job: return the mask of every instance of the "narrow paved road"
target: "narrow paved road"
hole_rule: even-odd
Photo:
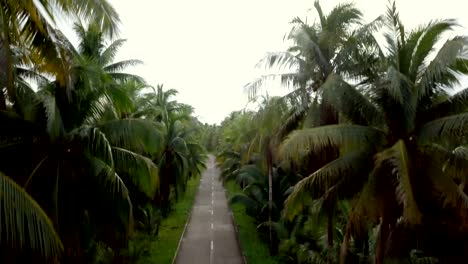
[[[177,255],[175,263],[180,264],[241,264],[243,263],[231,217],[228,207],[224,189],[218,178],[220,173],[218,168],[216,167],[214,157],[210,156],[208,161],[207,168],[202,176],[198,193],[196,197],[190,221],[188,225]]]

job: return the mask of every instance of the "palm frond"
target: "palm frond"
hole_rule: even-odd
[[[101,131],[105,134],[110,143],[114,146],[121,147],[136,152],[150,155],[154,155],[161,150],[163,140],[162,129],[155,123],[149,120],[133,119],[124,119],[120,120],[116,120],[104,123],[98,126]]]
[[[464,49],[468,44],[468,37],[456,37],[447,41],[446,41],[440,49],[436,56],[427,67],[425,71],[420,74],[420,89],[418,92],[419,99],[425,96],[440,85],[444,86],[448,86],[459,81],[451,75],[458,72],[457,68],[450,68],[456,65],[461,56]]]
[[[275,133],[277,139],[281,140],[286,136],[293,130],[298,128],[299,124],[304,118],[306,114],[308,109],[304,107],[296,107],[291,110],[290,113],[286,119],[280,126]]]
[[[358,146],[362,148],[378,148],[384,144],[385,140],[385,134],[383,131],[370,127],[355,125],[329,125],[320,127],[307,129],[297,130],[291,133],[282,144],[280,148],[280,156],[286,159],[295,160],[300,160],[300,158],[312,152],[317,153],[329,146],[339,147],[348,146]]]
[[[159,171],[157,166],[148,158],[144,156],[128,150],[121,148],[116,147],[112,147],[112,150],[116,172],[120,175],[125,176],[136,186],[144,193],[149,197],[153,198],[155,194],[159,187]]]
[[[118,51],[123,45],[126,41],[126,39],[118,39],[114,41],[109,45],[105,48],[105,49],[101,54],[99,58],[99,64],[102,65],[107,65],[113,61],[114,61],[115,57],[116,56]]]
[[[468,113],[463,113],[436,119],[427,123],[421,127],[417,136],[418,141],[423,144],[433,142],[437,142],[445,144],[450,144],[456,146],[460,145],[465,144],[467,140],[468,130]]]
[[[444,149],[438,151],[442,153],[441,160],[445,160],[445,163],[443,164],[442,171],[452,178],[461,182],[462,183],[466,182],[467,178],[468,166],[468,147],[464,146],[457,146],[454,150],[450,152]]]
[[[432,22],[427,25],[422,32],[424,32],[420,37],[413,53],[409,72],[412,77],[420,76],[419,72],[424,63],[428,56],[433,50],[435,45],[439,41],[443,34],[450,30],[457,25],[456,21],[451,19],[445,20]]]
[[[77,140],[80,144],[89,154],[98,158],[107,164],[112,168],[114,168],[114,161],[112,153],[111,145],[106,136],[99,128],[88,126],[83,126],[71,131],[67,136],[72,140]]]
[[[64,126],[60,111],[56,103],[55,95],[50,94],[47,90],[43,90],[38,94],[38,98],[43,105],[44,106],[47,118],[47,131],[52,140],[59,138],[64,134]]]
[[[121,61],[107,65],[104,67],[104,71],[108,72],[109,73],[114,73],[119,72],[131,66],[135,66],[143,64],[143,61],[134,59],[130,59],[132,60],[127,60]],[[139,79],[137,78],[135,77],[135,79]]]
[[[360,10],[354,7],[354,4],[350,3],[344,3],[336,5],[328,15],[326,19],[326,24],[327,30],[331,31],[335,31],[339,34],[343,32],[346,32],[348,28],[354,24],[360,24],[362,21],[362,14]]]
[[[463,217],[467,217],[466,213],[468,209],[468,197],[464,192],[462,188],[460,188],[451,176],[453,176],[454,168],[450,168],[450,165],[455,165],[449,160],[447,163],[447,159],[440,159],[444,157],[456,156],[448,153],[442,148],[438,147],[436,148],[432,147],[421,152],[421,156],[427,161],[431,169],[425,170],[432,183],[433,189],[439,194],[444,206],[448,207],[449,206],[457,208]]]
[[[229,200],[229,204],[241,204],[246,207],[246,209],[259,212],[258,211],[261,209],[257,201],[256,201],[242,193],[240,193],[233,195]]]
[[[249,184],[262,181],[265,178],[260,169],[257,165],[253,164],[249,164],[241,167],[238,172],[237,178],[237,182],[241,183],[241,182]]]
[[[396,175],[398,182],[396,190],[396,196],[399,202],[403,204],[403,216],[404,220],[411,224],[420,224],[422,215],[415,200],[414,189],[415,191],[414,181],[411,168],[411,162],[407,151],[405,141],[400,140],[390,148],[389,148],[376,155],[376,163],[382,163],[386,162],[394,167],[392,173]]]
[[[128,81],[134,81],[142,83],[145,83],[145,80],[141,77],[137,75],[133,74],[118,72],[109,72],[108,74],[111,78],[113,80],[119,83],[124,83]]]
[[[116,172],[114,168],[110,167],[106,162],[94,156],[88,154],[86,155],[88,164],[87,169],[90,173],[88,175],[92,176],[94,181],[101,185],[115,197],[119,197],[125,201],[129,196],[129,192],[124,182],[121,178]]]
[[[285,201],[285,206],[284,213],[291,219],[295,217],[303,208],[304,200],[308,198],[306,197],[315,198],[322,196],[329,190],[340,182],[347,182],[346,178],[355,177],[360,174],[363,175],[368,174],[370,166],[372,161],[370,153],[366,151],[353,151],[327,164],[309,176],[296,183],[292,192]]]
[[[450,96],[445,100],[439,103],[435,104],[430,108],[423,114],[425,119],[429,121],[429,120],[433,120],[437,118],[445,117],[449,115],[460,114],[468,111],[468,89],[466,88]]]
[[[0,237],[0,241],[5,244],[21,248],[29,248],[47,257],[51,257],[58,256],[63,250],[63,246],[58,235],[55,230],[52,223],[47,215],[39,205],[27,192],[8,177],[0,172],[0,224],[2,231]]]
[[[264,58],[263,58],[257,63],[255,67],[260,68],[263,66],[265,69],[269,69],[273,68],[278,69],[289,69],[287,70],[295,69],[299,66],[300,60],[299,58],[288,52],[268,52]]]
[[[89,20],[94,22],[98,24],[103,32],[107,33],[111,37],[117,36],[119,31],[118,27],[120,23],[120,20],[117,12],[111,4],[106,0],[93,0],[75,1],[71,4],[69,0],[54,0],[55,4],[68,14],[74,15],[86,21]]]
[[[368,98],[367,98],[354,87],[344,81],[340,75],[332,74],[327,77],[326,82],[322,85],[323,95],[323,99],[330,103],[337,110],[355,124],[376,126],[382,128],[382,121],[384,118],[381,111],[379,111],[375,105],[370,102]]]

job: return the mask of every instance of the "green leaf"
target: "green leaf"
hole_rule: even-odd
[[[330,74],[323,85],[323,101],[324,99],[354,124],[361,125],[373,125],[381,128],[385,125],[381,123],[384,119],[382,112],[373,104],[360,92],[354,87],[344,81],[341,76],[334,74]]]
[[[462,113],[441,118],[431,121],[422,126],[417,137],[419,143],[423,144],[427,143],[436,142],[447,144],[454,146],[465,144],[467,140],[468,132],[468,113]]]
[[[297,161],[310,153],[318,153],[324,149],[331,146],[337,147],[352,146],[362,148],[378,148],[384,144],[386,140],[385,133],[382,131],[371,127],[355,125],[329,125],[320,127],[307,129],[297,130],[291,133],[283,142],[280,148],[280,156],[286,159]]]
[[[372,163],[370,153],[366,151],[356,151],[348,153],[344,156],[332,161],[309,176],[304,178],[297,183],[296,183],[292,192],[285,201],[285,205],[284,214],[292,220],[303,208],[305,198],[306,199],[319,197],[323,195],[332,188],[336,187],[341,182],[349,182],[351,178],[367,173]]]
[[[417,224],[421,223],[422,215],[415,200],[414,191],[417,187],[413,185],[413,177],[411,168],[411,164],[404,140],[400,140],[391,147],[392,148],[387,149],[376,155],[376,163],[380,163],[389,162],[394,168],[393,174],[396,174],[398,182],[396,190],[396,196],[398,201],[403,204],[403,216],[404,220],[411,224]]]
[[[109,141],[112,145],[147,155],[152,157],[161,151],[163,139],[162,128],[156,123],[148,120],[134,119],[123,119],[119,120],[109,121],[98,126],[100,130],[104,133]]]
[[[128,150],[122,148],[114,147],[113,146],[112,151],[114,159],[115,167],[116,172],[121,175],[125,175],[128,179],[144,193],[149,197],[153,198],[159,188],[159,172],[158,167],[154,164],[152,160],[144,156]]]
[[[0,172],[0,232],[1,230],[0,240],[2,244],[11,245],[12,247],[29,248],[47,257],[51,257],[58,256],[63,251],[63,247],[59,237],[54,228],[50,220],[46,214],[36,201],[22,188],[9,178]]]

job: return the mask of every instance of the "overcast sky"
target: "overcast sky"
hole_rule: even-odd
[[[255,64],[269,51],[284,51],[288,46],[283,41],[283,36],[290,28],[289,22],[296,16],[303,18],[307,15],[310,22],[316,17],[314,11],[307,11],[313,7],[314,0],[239,0],[235,1],[219,0],[110,0],[120,15],[122,22],[120,37],[128,40],[119,53],[118,59],[142,59],[146,64],[132,70],[145,78],[150,85],[164,84],[165,89],[174,88],[180,91],[177,100],[194,106],[196,114],[203,122],[218,123],[232,111],[242,109],[247,104],[247,97],[243,90],[244,85],[259,76],[260,71],[254,69]],[[409,29],[436,18],[456,18],[466,28],[459,31],[468,34],[468,17],[466,0],[399,0],[397,4],[402,20]],[[362,10],[367,21],[371,21],[386,10],[388,0],[356,0],[356,6]],[[328,13],[332,7],[343,1],[327,0],[321,2],[324,12]]]

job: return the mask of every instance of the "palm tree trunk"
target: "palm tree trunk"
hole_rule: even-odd
[[[269,207],[269,213],[268,217],[269,225],[269,237],[270,253],[274,252],[274,243],[273,238],[272,223],[272,219],[273,191],[273,181],[272,176],[273,178],[272,166],[273,160],[271,151],[270,147],[268,147],[267,152],[267,158],[268,176],[269,188],[268,186],[269,199],[268,197]]]

